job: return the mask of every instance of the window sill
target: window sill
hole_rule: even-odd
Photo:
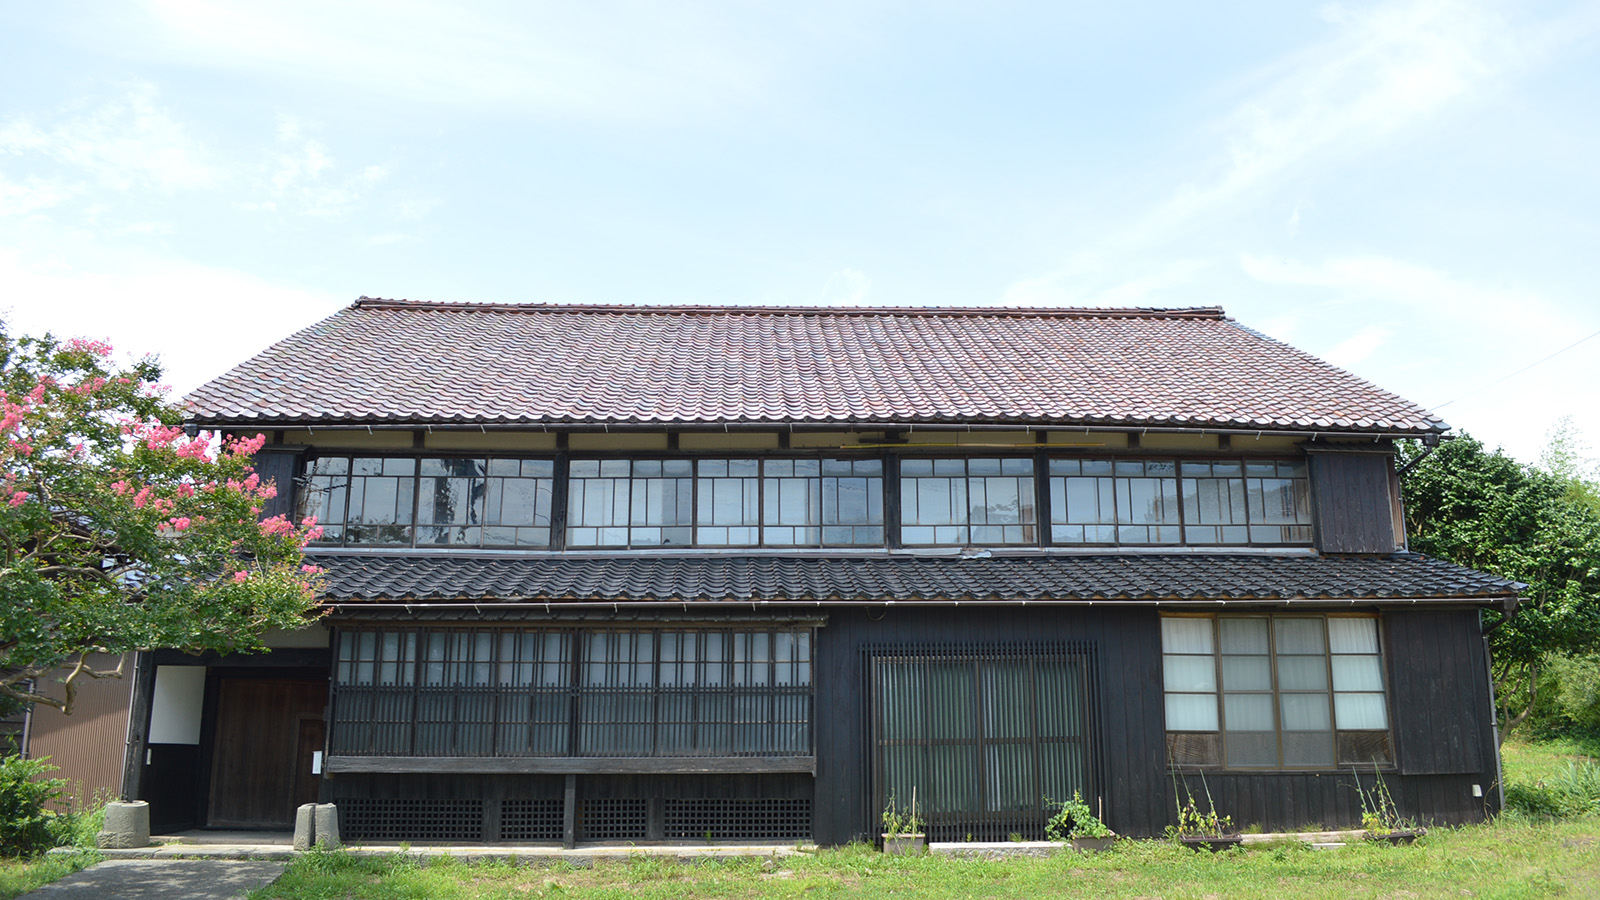
[[[468,774],[652,774],[795,773],[816,774],[815,756],[775,757],[397,757],[336,755],[327,758],[323,770],[330,775],[368,773]]]
[[[1398,765],[1382,765],[1374,769],[1370,763],[1327,768],[1277,768],[1255,767],[1233,768],[1217,765],[1213,766],[1187,765],[1180,767],[1167,767],[1166,772],[1168,776],[1200,775],[1245,776],[1263,775],[1268,776],[1289,775],[1293,776],[1314,775],[1370,775],[1375,771],[1381,775],[1400,775]]]

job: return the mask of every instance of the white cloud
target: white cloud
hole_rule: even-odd
[[[820,291],[816,302],[820,305],[835,305],[840,306],[863,305],[869,297],[871,284],[867,274],[852,268],[844,268],[831,273]]]
[[[1326,361],[1342,368],[1349,368],[1367,359],[1395,333],[1391,327],[1373,325],[1369,325],[1361,328],[1354,334],[1335,345],[1324,354]]]
[[[335,218],[346,214],[362,202],[373,188],[388,177],[390,170],[388,166],[368,165],[347,177],[337,177],[337,163],[324,144],[308,134],[315,127],[294,117],[280,117],[277,129],[277,148],[263,170],[258,188],[271,199],[241,201],[238,206],[245,211],[271,213],[283,210],[320,218]]]
[[[1569,314],[1554,301],[1529,288],[1490,285],[1462,279],[1429,266],[1378,256],[1363,256],[1329,259],[1317,264],[1245,254],[1240,257],[1240,268],[1254,280],[1270,285],[1327,288],[1333,290],[1339,298],[1349,301],[1376,301],[1382,309],[1404,308],[1433,323],[1434,329],[1488,322],[1500,323],[1501,333],[1512,331],[1546,335],[1562,333],[1569,324]],[[1506,317],[1509,310],[1515,310],[1515,317]]]
[[[1488,90],[1509,71],[1549,51],[1556,39],[1546,26],[1519,26],[1468,0],[1412,0],[1356,11],[1331,6],[1327,14],[1336,30],[1328,39],[1274,64],[1245,82],[1250,92],[1193,139],[1182,158],[1202,161],[1188,172],[1151,172],[1146,180],[1168,178],[1176,183],[1167,198],[1115,226],[1103,240],[1073,252],[1055,273],[1021,280],[1008,294],[1007,301],[1078,300],[1083,283],[1126,281],[1129,268],[1149,268],[1143,256],[1202,229],[1212,230],[1257,207],[1263,194],[1290,181],[1367,153],[1427,124],[1441,113]],[[1586,19],[1569,23],[1580,32],[1560,36],[1571,41],[1597,24]],[[1301,203],[1296,205],[1287,226],[1292,236],[1300,226]]]
[[[58,179],[31,176],[21,183],[10,181],[0,173],[0,216],[19,216],[57,206],[81,192],[83,187],[68,184]]]
[[[1600,310],[1528,287],[1469,280],[1427,265],[1377,256],[1334,257],[1316,263],[1245,254],[1239,264],[1249,278],[1278,289],[1283,303],[1297,305],[1306,324],[1304,347],[1403,396],[1438,410],[1451,424],[1530,462],[1538,457],[1542,428],[1568,414],[1583,427],[1600,427],[1600,384],[1594,377],[1593,353],[1579,347],[1548,360],[1544,358],[1600,327]],[[1274,326],[1262,329],[1278,338],[1287,337]]]
[[[144,255],[101,255],[88,263],[85,253],[72,252],[73,266],[48,255],[0,247],[0,277],[10,309],[0,309],[14,332],[109,338],[120,354],[156,354],[169,364],[165,377],[177,394],[193,389],[292,332],[336,310],[349,300],[269,282],[239,271]]]
[[[89,179],[101,187],[124,191],[137,187],[171,191],[207,188],[219,182],[225,174],[213,161],[209,148],[157,103],[158,93],[153,85],[139,84],[118,99],[41,124],[32,117],[14,117],[0,125],[0,155],[46,157]]]
[[[754,99],[782,45],[806,32],[785,10],[758,10],[756,18],[725,15],[728,9],[684,3],[587,4],[507,2],[466,5],[428,0],[354,0],[337,4],[292,0],[261,6],[197,0],[145,0],[145,18],[128,23],[141,37],[115,49],[224,68],[303,78],[336,90],[351,90],[416,103],[498,110],[510,108],[588,117],[621,116],[659,118],[692,109]]]

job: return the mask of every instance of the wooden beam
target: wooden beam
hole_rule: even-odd
[[[124,752],[124,761],[121,788],[121,798],[126,801],[146,799],[142,795],[148,745],[148,729],[153,702],[155,663],[152,654],[147,651],[138,651],[134,663],[134,678]]]
[[[815,773],[815,757],[564,757],[390,757],[341,755],[326,757],[324,771],[330,774],[362,773],[385,774],[421,773],[477,774],[717,774]]]

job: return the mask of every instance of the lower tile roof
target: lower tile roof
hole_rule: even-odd
[[[1515,597],[1522,584],[1410,552],[1381,556],[1280,556],[1247,554],[989,555],[977,558],[898,556],[852,557],[806,557],[750,555],[576,557],[561,555],[518,557],[409,556],[343,553],[311,555],[308,560],[327,569],[327,601],[513,601],[734,602],[1033,601],[1324,601],[1499,600]]]

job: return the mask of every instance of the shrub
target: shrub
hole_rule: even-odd
[[[40,777],[56,768],[45,761],[12,757],[0,761],[0,856],[32,856],[57,844],[57,816],[45,806],[60,798],[66,786],[65,780]]]
[[[1588,759],[1570,760],[1563,769],[1548,778],[1528,783],[1511,783],[1506,786],[1506,808],[1532,817],[1544,819],[1573,818],[1600,814],[1600,764]]]

